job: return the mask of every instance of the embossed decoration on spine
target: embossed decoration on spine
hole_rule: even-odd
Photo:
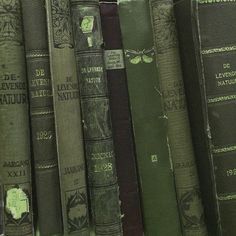
[[[176,185],[180,214],[182,222],[182,226],[184,235],[191,235],[197,233],[197,235],[207,235],[207,233],[204,221],[204,216],[200,193],[198,178],[196,167],[189,121],[184,88],[178,47],[177,32],[175,24],[175,19],[173,9],[173,2],[170,0],[150,0],[150,7],[151,11],[155,45],[157,53],[157,62],[159,71],[160,85],[160,92],[162,95],[164,108],[168,119],[168,132],[171,154],[173,161]]]
[[[12,236],[29,236],[33,234],[32,215],[32,202],[31,181],[30,158],[30,139],[28,113],[28,107],[25,64],[23,41],[20,2],[16,0],[9,1],[5,0],[0,0],[0,141],[1,145],[0,152],[0,173],[3,186],[4,209],[3,226],[5,231],[5,235]]]
[[[71,20],[70,13],[70,7],[69,1],[65,0],[59,0],[61,1],[56,0],[52,0],[51,3],[52,3],[51,8],[52,6],[52,13],[53,33],[53,37],[54,45],[56,48],[73,47]]]
[[[20,9],[20,5],[19,1],[12,1],[2,0],[0,3],[0,43],[4,42],[5,41],[10,41],[15,42],[21,45],[23,44],[22,31],[22,27],[21,16],[19,13]]]

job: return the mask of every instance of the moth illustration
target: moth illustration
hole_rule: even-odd
[[[155,56],[155,51],[153,46],[151,49],[135,50],[130,49],[126,50],[125,51],[125,57],[129,59],[129,61],[131,64],[148,63],[152,63],[154,59],[153,58],[154,54]]]

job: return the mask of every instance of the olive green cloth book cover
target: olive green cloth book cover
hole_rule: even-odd
[[[54,117],[53,103],[51,82],[48,47],[46,17],[46,11],[43,0],[21,0],[22,5],[25,45],[28,75],[28,84],[30,103],[31,131],[32,137],[32,148],[34,163],[35,191],[37,203],[37,210],[35,214],[41,235],[52,235],[62,233],[61,209],[59,180],[57,159],[56,138],[55,134]]]
[[[79,87],[77,77],[72,30],[69,0],[46,0],[47,23],[49,46],[50,65],[53,93],[53,98],[55,118],[57,148],[59,171],[60,178],[61,200],[62,214],[63,218],[64,235],[74,235],[85,236],[89,235],[89,220],[85,172],[84,149],[83,145],[82,126],[79,93]]]
[[[0,141],[1,145],[0,152],[0,178],[2,182],[4,202],[4,208],[3,223],[5,235],[12,236],[29,236],[33,235],[32,206],[31,175],[31,163],[29,118],[27,85],[26,76],[26,69],[24,53],[24,47],[22,25],[22,17],[20,4],[19,0],[6,1],[0,0],[0,90]]]
[[[175,190],[173,170],[169,150],[167,136],[167,120],[163,112],[161,95],[159,91],[158,75],[157,71],[149,8],[148,1],[142,0],[119,0],[119,12],[125,57],[128,87],[129,92],[134,133],[134,138],[136,146],[138,173],[141,185],[141,194],[144,224],[144,234],[147,236],[161,235],[172,236],[180,236],[182,235]]]
[[[196,165],[189,120],[186,102],[185,92],[183,82],[178,43],[175,20],[172,0],[149,0],[152,23],[156,53],[156,57],[160,84],[160,92],[162,96],[164,105],[164,111],[168,120],[168,135],[175,176],[175,181],[178,201],[183,233],[185,235],[192,235],[203,236],[207,235],[207,231],[204,220],[204,215],[202,203],[197,170]]]
[[[101,28],[100,12],[97,0],[84,1],[72,0],[71,5],[74,39],[75,37],[75,46],[80,93],[83,122],[84,140],[88,172],[88,178],[91,208],[92,221],[96,235],[111,236],[119,236],[123,235],[122,230],[120,206],[119,193],[119,189],[117,181],[116,167],[112,128],[107,85],[107,80],[104,62],[102,46],[103,41],[102,37]]]

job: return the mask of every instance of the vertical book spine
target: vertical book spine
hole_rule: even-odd
[[[124,235],[128,235],[143,236],[143,231],[142,216],[140,204],[137,170],[136,169],[136,159],[134,143],[132,126],[127,85],[127,81],[125,69],[121,35],[117,3],[105,2],[100,2],[101,19],[104,42],[105,50],[104,54],[107,73],[108,87],[110,95],[111,113],[114,137],[118,181],[120,190],[121,208],[123,217],[122,219]]]
[[[235,170],[236,164],[235,158],[236,142],[236,132],[234,128],[236,107],[235,96],[236,45],[236,27],[233,23],[236,19],[234,12],[236,11],[236,5],[235,1],[221,1],[197,0],[190,3],[187,1],[179,1],[176,5],[176,14],[179,21],[179,30],[182,42],[185,43],[181,50],[184,72],[184,77],[190,103],[189,104],[192,113],[191,117],[195,135],[196,149],[199,161],[199,172],[206,178],[202,180],[202,185],[207,194],[204,194],[205,208],[206,208],[208,224],[212,235],[231,236],[235,235],[236,226],[235,221],[236,190],[235,186],[236,180]],[[192,23],[192,30],[181,27],[181,23],[188,21]],[[186,13],[182,13],[183,6],[186,10]]]
[[[30,156],[30,135],[29,124],[28,101],[26,74],[23,40],[20,1],[16,0],[8,1],[0,0],[0,90],[0,141],[1,145],[0,152],[0,170],[3,187],[4,207],[4,223],[5,235],[10,236],[33,236],[32,217],[32,202]]]
[[[0,178],[0,235],[2,236],[4,233],[3,225],[3,221],[4,205],[3,190],[2,182]]]
[[[236,1],[222,1],[212,2],[208,0],[197,0],[196,15],[199,37],[199,51],[203,74],[203,78],[205,101],[207,108],[207,121],[209,128],[209,134],[207,138],[210,144],[210,150],[213,167],[211,171],[214,177],[216,189],[216,196],[219,215],[218,221],[219,227],[219,234],[225,236],[235,236],[236,228],[235,222],[236,218],[236,161],[235,157],[236,151],[236,131],[234,127],[236,112],[236,49],[236,26],[231,23],[236,21],[236,16],[234,13],[236,10]]]
[[[215,196],[215,182],[212,173],[212,167],[210,148],[210,144],[207,139],[208,135],[210,138],[209,128],[207,120],[207,109],[205,100],[204,90],[202,65],[200,60],[199,49],[199,33],[197,29],[196,14],[196,1],[182,0],[174,0],[174,7],[177,26],[182,69],[188,108],[193,140],[195,154],[196,156],[196,162],[198,169],[202,199],[204,207],[205,219],[209,234],[214,236],[219,234],[217,232],[218,224],[218,209]]]
[[[134,138],[136,146],[137,160],[140,182],[144,225],[145,235],[151,236],[156,235],[169,235],[182,236],[175,191],[172,165],[170,159],[167,136],[167,123],[163,112],[161,96],[159,92],[159,86],[155,55],[154,45],[151,26],[148,1],[142,0],[119,0],[119,12],[123,42],[129,94],[131,106],[131,111],[134,130]]]
[[[50,63],[52,83],[56,133],[58,161],[59,169],[61,192],[61,200],[63,221],[64,231],[64,235],[74,234],[75,235],[85,236],[89,235],[89,218],[87,202],[87,197],[85,173],[84,152],[82,134],[81,114],[80,110],[79,89],[76,70],[76,62],[74,52],[74,47],[72,34],[72,30],[69,0],[46,0],[49,47]]]
[[[203,210],[200,193],[198,177],[196,166],[189,121],[182,75],[175,22],[172,0],[150,0],[150,9],[152,17],[152,22],[156,52],[157,63],[159,70],[160,91],[163,98],[164,108],[168,121],[168,134],[172,159],[174,167],[175,179],[179,209],[182,223],[183,235],[207,235],[206,227],[205,227]]]
[[[60,193],[57,157],[53,104],[48,48],[46,17],[46,12],[43,1],[39,0],[32,1],[30,0],[22,0],[22,5],[24,28],[25,43],[28,75],[28,83],[30,103],[31,126],[34,161],[35,177],[37,200],[37,215],[40,234],[43,235],[51,235],[63,233],[62,232]],[[50,214],[48,211],[50,208]]]
[[[105,71],[103,53],[101,47],[103,39],[102,38],[100,16],[98,1],[83,1],[71,0],[72,17],[73,21],[76,51],[77,65],[79,76],[80,93],[81,97],[84,133],[88,171],[89,188],[91,201],[92,218],[94,222],[96,235],[118,236],[122,235],[121,218],[119,198],[119,190],[117,182],[115,157],[112,132],[109,104],[106,73]]]

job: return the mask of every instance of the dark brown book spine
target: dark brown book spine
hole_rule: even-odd
[[[124,64],[123,52],[117,3],[107,2],[100,2],[101,19],[104,42],[105,50],[105,61],[107,72],[108,87],[110,99],[111,113],[113,128],[117,170],[118,182],[120,190],[121,209],[123,216],[122,220],[124,235],[129,236],[139,236],[143,235],[143,227],[140,203],[136,164],[135,147],[134,148],[133,134],[130,111],[126,75]]]
[[[30,103],[31,127],[33,149],[34,161],[34,167],[37,201],[37,213],[40,235],[52,235],[62,233],[60,193],[59,182],[57,157],[56,140],[55,134],[53,105],[51,81],[48,47],[46,17],[46,12],[43,1],[39,0],[22,0],[22,4],[25,42],[28,77],[28,83]]]
[[[231,23],[236,21],[236,2],[229,0],[216,1],[208,0],[189,1],[185,0],[176,2],[175,6],[181,46],[183,70],[190,114],[192,125],[197,157],[199,164],[199,176],[201,179],[203,198],[209,230],[213,236],[217,235],[224,236],[234,236],[236,231],[236,170],[236,161],[235,157],[236,149],[236,131],[235,127],[236,105],[236,97],[235,93],[236,87],[236,25]]]

